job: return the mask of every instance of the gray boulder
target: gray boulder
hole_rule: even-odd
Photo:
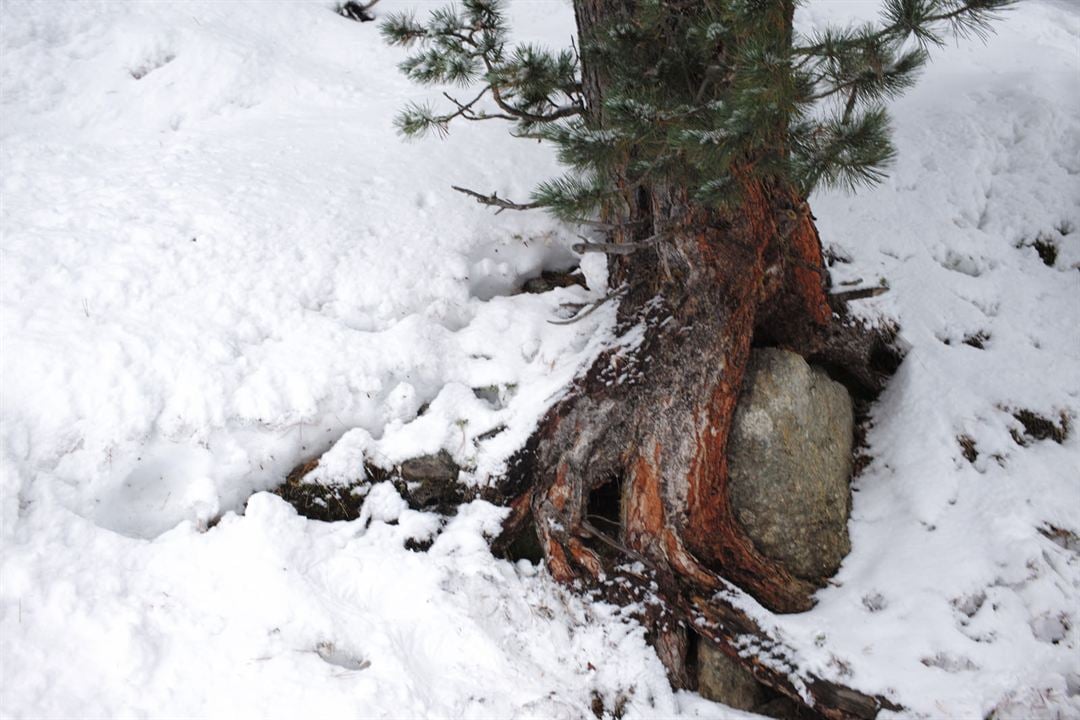
[[[847,526],[850,510],[850,487],[854,419],[851,399],[844,387],[794,353],[778,349],[760,349],[751,356],[735,418],[728,451],[731,499],[736,516],[761,553],[779,562],[800,578],[818,582],[834,574],[850,548]]]
[[[823,370],[811,367],[797,354],[777,349],[761,349],[752,353],[734,420],[728,452],[731,500],[736,517],[761,552],[784,565],[796,576],[816,583],[835,573],[850,547],[847,526],[850,509],[850,483],[854,423],[852,402],[845,388],[827,377]],[[766,698],[755,677],[703,638],[698,653],[698,683],[701,696],[742,709],[775,715],[760,705]]]

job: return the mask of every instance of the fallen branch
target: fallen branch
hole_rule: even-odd
[[[644,240],[625,243],[600,243],[592,242],[579,235],[584,242],[572,245],[571,249],[575,252],[582,254],[593,252],[614,255],[628,255],[643,249],[653,247],[666,233],[657,233]]]
[[[498,208],[496,215],[505,210],[529,210],[543,207],[542,203],[536,202],[524,204],[515,202],[498,197],[494,192],[490,195],[484,195],[473,190],[456,186],[451,186],[453,190],[467,195],[476,199],[477,203]]]
[[[878,286],[878,287],[854,289],[831,294],[827,297],[830,305],[845,304],[854,300],[862,299],[879,296],[890,290],[888,286]]]

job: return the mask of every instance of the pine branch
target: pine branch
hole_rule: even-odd
[[[446,84],[470,85],[481,79],[483,88],[475,100],[463,103],[444,93],[457,112],[436,113],[432,108],[411,107],[398,124],[407,135],[433,129],[445,136],[450,122],[459,118],[472,121],[498,119],[517,123],[519,135],[532,135],[532,128],[557,122],[584,113],[576,54],[569,51],[554,53],[528,45],[520,45],[507,55],[506,46],[508,36],[500,3],[492,0],[466,0],[461,9],[451,6],[432,10],[426,23],[419,22],[414,15],[406,13],[391,15],[380,28],[389,44],[410,47],[419,44],[419,50],[401,62],[400,69],[411,79],[423,85]],[[489,113],[477,110],[474,103],[489,92],[499,112]]]
[[[914,35],[921,44],[943,45],[942,39],[930,30],[930,26],[936,23],[950,24],[954,33],[960,35],[971,33],[984,37],[990,22],[998,17],[1000,13],[1016,5],[1017,0],[891,0],[888,4],[884,16],[888,22],[878,30],[865,37],[864,41],[870,42],[891,39],[901,42]],[[817,56],[830,47],[830,42],[826,40],[810,45],[793,47],[791,51],[794,56]],[[935,7],[943,9],[935,14],[930,9]],[[956,5],[952,10],[944,10],[949,5]]]
[[[417,104],[406,108],[397,124],[408,136],[429,130],[444,135],[453,121],[503,120],[512,123],[512,136],[551,142],[568,174],[539,184],[527,204],[455,187],[498,211],[544,208],[566,221],[587,222],[601,210],[616,217],[634,202],[634,193],[658,184],[684,188],[693,201],[703,206],[735,208],[741,200],[740,184],[731,181],[740,166],[764,180],[791,184],[805,197],[819,184],[849,188],[880,182],[894,154],[883,104],[911,86],[927,57],[927,46],[941,43],[945,33],[985,35],[990,21],[1016,0],[886,0],[878,23],[847,29],[828,29],[798,44],[777,28],[783,14],[769,2],[639,0],[626,14],[584,38],[583,46],[555,52],[529,44],[510,46],[501,0],[460,0],[461,6],[438,8],[425,23],[408,14],[393,15],[382,28],[390,43],[417,48],[401,67],[411,79],[424,84],[476,84],[479,92],[465,101],[444,92],[450,107],[445,112]],[[581,57],[605,74],[601,123],[587,114],[580,75]],[[582,242],[575,249],[620,256],[651,246],[651,242],[614,244]]]
[[[477,203],[498,208],[496,215],[506,210],[516,210],[520,211],[534,209],[545,206],[539,202],[535,202],[523,204],[500,198],[494,192],[490,195],[485,195],[469,189],[456,186],[450,186],[453,190],[467,195],[476,199]]]
[[[584,114],[584,107],[572,103],[568,105],[556,108],[553,112],[541,114],[532,113],[510,104],[504,99],[503,92],[498,86],[491,85],[492,97],[501,110],[516,119],[534,125],[540,125],[552,123],[562,119]]]
[[[447,124],[454,119],[458,117],[471,121],[481,121],[493,119],[514,120],[512,117],[497,113],[491,113],[484,111],[477,112],[473,110],[474,105],[489,92],[491,88],[486,85],[475,98],[467,103],[463,104],[447,93],[443,91],[442,95],[459,109],[456,113],[440,117],[442,124]]]

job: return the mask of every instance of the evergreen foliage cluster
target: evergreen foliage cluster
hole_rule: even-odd
[[[410,105],[397,119],[403,134],[445,133],[451,120],[505,119],[514,123],[514,134],[552,141],[569,173],[539,185],[529,206],[544,206],[564,218],[586,218],[607,200],[616,200],[644,184],[686,187],[697,202],[719,206],[738,199],[732,177],[748,173],[787,181],[803,198],[819,185],[852,189],[880,181],[894,154],[885,104],[911,86],[928,58],[928,50],[953,35],[986,35],[991,21],[1016,0],[885,0],[879,22],[856,27],[830,28],[805,37],[790,32],[789,3],[778,0],[638,0],[633,11],[582,40],[581,57],[605,76],[605,97],[601,108],[587,108],[582,91],[577,50],[552,51],[531,45],[512,46],[501,0],[463,0],[461,5],[436,9],[423,23],[410,13],[391,16],[381,28],[389,43],[416,49],[400,67],[408,77],[424,85],[481,85],[480,93],[464,103],[446,95],[454,108],[442,114],[429,105]]]
[[[577,55],[569,50],[554,52],[525,43],[508,48],[509,32],[501,0],[464,0],[461,6],[438,7],[422,24],[412,13],[400,13],[389,16],[380,27],[383,37],[391,44],[418,49],[399,66],[407,77],[423,85],[455,85],[466,87],[481,82],[480,93],[467,102],[460,102],[444,93],[455,109],[441,114],[429,104],[411,104],[397,117],[397,126],[408,137],[432,131],[445,135],[449,123],[456,118],[468,120],[502,119],[515,122],[518,134],[529,135],[541,127],[581,113],[583,109]]]

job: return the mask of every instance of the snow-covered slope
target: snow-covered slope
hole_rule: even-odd
[[[524,440],[543,408],[605,338],[610,309],[571,326],[551,325],[561,303],[591,300],[581,288],[510,296],[526,276],[574,261],[564,246],[573,236],[543,216],[496,216],[448,190],[452,182],[519,197],[556,169],[546,149],[512,140],[501,127],[467,127],[443,143],[404,144],[393,131],[393,115],[404,102],[424,96],[394,68],[401,55],[380,43],[375,24],[349,23],[324,3],[5,3],[2,7],[3,451],[3,565],[0,571],[0,713],[12,717],[228,716],[233,717],[577,717],[600,696],[613,708],[619,694],[637,688],[629,706],[659,717],[703,706],[696,697],[675,698],[640,628],[573,599],[534,568],[493,561],[482,540],[502,512],[479,503],[450,523],[426,555],[404,550],[404,538],[432,536],[439,520],[403,511],[394,496],[373,492],[364,521],[331,528],[304,520],[274,496],[251,494],[279,482],[294,464],[325,451],[347,428],[352,439],[376,436],[386,456],[447,449],[479,479]],[[568,43],[572,27],[570,7],[561,3],[524,3],[514,8],[518,26]],[[473,439],[502,424],[508,429],[481,444]],[[589,270],[601,288],[603,265]]]
[[[512,295],[524,277],[572,263],[573,231],[537,214],[492,214],[449,190],[451,182],[518,198],[556,169],[547,148],[511,139],[500,126],[462,125],[443,142],[402,143],[390,123],[401,104],[430,95],[403,81],[372,25],[342,20],[324,2],[4,3],[0,7],[1,450],[0,713],[8,717],[233,716],[382,716],[581,717],[597,697],[611,710],[625,697],[629,717],[738,714],[671,689],[640,631],[609,608],[574,600],[535,568],[493,560],[482,541],[502,512],[477,501],[449,523],[407,510],[387,487],[372,491],[362,520],[333,526],[307,521],[264,490],[354,427],[351,442],[393,458],[446,448],[467,469],[465,481],[484,482],[527,434],[543,409],[609,336],[610,307],[568,327],[546,321],[596,296],[577,287],[539,295]],[[1080,531],[1080,12],[1072,3],[1033,0],[1018,7],[990,41],[947,48],[895,113],[900,158],[888,183],[869,193],[812,198],[824,240],[850,262],[833,265],[836,280],[872,284],[884,277],[893,289],[858,310],[897,319],[911,352],[873,413],[872,463],[857,482],[850,557],[814,612],[781,620],[786,636],[823,672],[889,695],[924,717],[1080,716],[1080,550],[1059,531]],[[521,37],[564,46],[574,30],[568,1],[514,2],[513,23]],[[1072,420],[1069,438],[1018,443],[1020,410]],[[801,17],[805,25],[872,11],[873,2],[813,2]],[[1040,238],[1059,248],[1051,268],[1030,245]],[[405,539],[438,536],[427,554],[404,550]],[[599,288],[605,269],[593,263],[585,271]],[[978,452],[969,463],[959,437]]]

